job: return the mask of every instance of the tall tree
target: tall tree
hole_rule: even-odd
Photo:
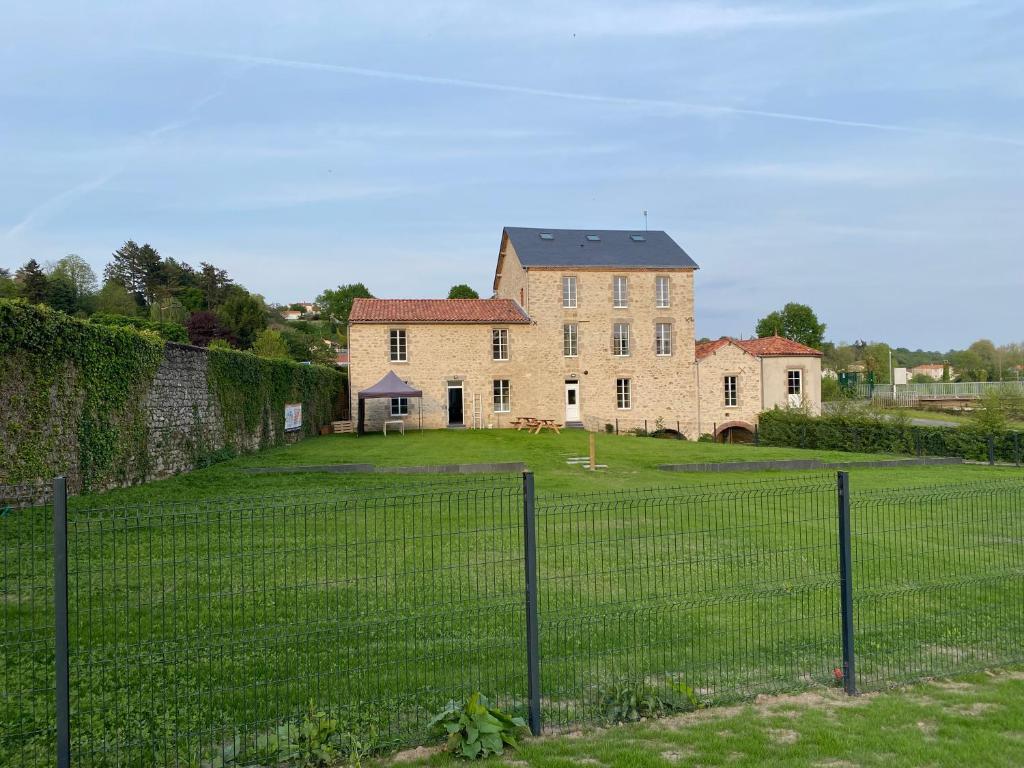
[[[289,347],[284,340],[280,331],[270,329],[266,329],[257,333],[252,348],[252,352],[261,357],[280,359],[290,359]]]
[[[75,286],[71,279],[62,273],[54,273],[47,279],[45,299],[47,304],[52,308],[68,314],[74,314],[78,308],[78,294]]]
[[[11,276],[9,270],[0,267],[0,298],[16,298],[19,294],[19,286]]]
[[[138,314],[139,307],[137,302],[120,283],[113,281],[107,281],[101,290],[96,294],[95,305],[96,311],[108,314],[134,316]]]
[[[758,337],[764,337],[776,335],[782,336],[816,349],[820,348],[822,344],[826,325],[820,322],[810,306],[792,302],[786,304],[782,310],[772,312],[758,322],[755,331]]]
[[[215,309],[221,305],[227,297],[228,290],[234,282],[228,277],[226,270],[220,269],[209,263],[202,262],[200,271],[196,276],[196,287],[202,292],[207,309]]]
[[[135,297],[140,306],[151,304],[156,291],[162,283],[160,254],[148,243],[140,246],[132,240],[127,240],[123,246],[112,254],[112,260],[107,266],[104,273],[105,280],[115,282],[121,285]]]
[[[36,259],[31,259],[17,271],[15,278],[20,287],[20,294],[31,303],[42,303],[46,301],[47,278]]]
[[[339,285],[337,289],[327,289],[317,297],[316,302],[321,309],[322,314],[332,321],[346,327],[354,298],[374,298],[363,283]]]
[[[266,322],[265,305],[259,297],[249,293],[239,286],[232,286],[227,297],[217,311],[218,316],[223,324],[230,330],[238,346],[243,349],[248,349],[254,341],[257,333],[265,328]]]
[[[479,295],[473,288],[466,284],[453,285],[448,294],[448,299],[480,299]]]
[[[72,253],[65,256],[54,265],[51,276],[62,275],[71,281],[75,289],[76,297],[80,298],[96,292],[98,287],[97,276],[89,264],[81,256]]]
[[[185,323],[187,333],[190,341],[193,345],[207,347],[215,340],[219,340],[229,343],[231,335],[230,330],[222,324],[216,313],[208,310],[203,310],[192,314]]]

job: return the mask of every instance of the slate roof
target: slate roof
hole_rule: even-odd
[[[690,256],[664,231],[610,230],[580,230],[541,228],[505,227],[504,232],[509,238],[523,267],[608,267],[699,268]],[[541,237],[541,233],[551,235],[550,239]],[[588,239],[588,236],[596,236],[598,240]],[[643,237],[641,242],[632,237]]]
[[[482,323],[525,324],[530,322],[530,318],[514,301],[507,299],[377,299],[355,298],[349,318],[354,323],[396,322],[455,323]]]
[[[697,360],[703,359],[729,344],[734,344],[753,356],[758,357],[823,356],[820,351],[792,340],[775,335],[775,336],[752,339],[740,340],[729,337],[723,337],[717,340],[697,344],[695,348],[695,356]]]

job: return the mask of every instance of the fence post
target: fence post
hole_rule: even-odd
[[[841,623],[843,668],[843,683],[845,692],[850,695],[856,695],[853,610],[852,566],[851,562],[849,473],[841,470],[837,475],[838,527],[839,545]]]
[[[1018,468],[1021,464],[1020,437],[1020,432],[1014,432],[1014,449],[1015,463]]]
[[[759,430],[759,425],[755,425],[754,431],[753,444],[758,447],[760,443]]]
[[[616,418],[615,421],[615,434],[618,435],[619,433],[619,427],[618,418]]]
[[[527,470],[523,475],[523,501],[526,590],[527,677],[528,689],[528,723],[531,733],[535,736],[541,735],[539,634],[538,617],[536,527],[534,474]]]
[[[53,480],[53,536],[54,570],[55,642],[55,670],[56,768],[70,768],[70,709],[69,664],[68,603],[67,522],[67,495],[66,478],[62,476]]]
[[[992,435],[987,436],[987,443],[988,461],[989,465],[995,465],[995,443],[993,434]]]

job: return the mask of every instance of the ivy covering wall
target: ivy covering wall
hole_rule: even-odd
[[[248,352],[212,351],[166,343],[156,332],[106,326],[80,321],[60,312],[16,301],[0,300],[0,483],[37,482],[65,473],[75,493],[133,484],[187,469],[238,453],[276,445],[292,438],[284,433],[284,404],[303,402],[303,426],[297,436],[310,436],[332,419],[342,376],[334,369],[260,358]],[[176,389],[187,390],[187,398],[174,399]],[[182,370],[182,360],[191,361],[188,370]]]

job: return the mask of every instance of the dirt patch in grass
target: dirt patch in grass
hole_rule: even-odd
[[[934,740],[939,726],[933,721],[927,720],[929,721],[918,721],[916,724],[918,729],[927,740]]]
[[[972,704],[961,706],[954,706],[950,709],[958,714],[970,717],[975,717],[997,709],[1002,708],[998,704],[982,702],[976,702]]]
[[[391,756],[390,763],[395,763],[400,764],[428,758],[443,751],[441,747],[429,747],[422,746],[401,751]]]
[[[680,749],[676,749],[664,751],[660,754],[661,758],[672,763],[677,763],[685,760],[688,761],[697,753],[693,748],[682,748]]]
[[[786,729],[767,729],[768,737],[776,744],[789,745],[795,744],[800,738],[800,734],[795,731]]]

